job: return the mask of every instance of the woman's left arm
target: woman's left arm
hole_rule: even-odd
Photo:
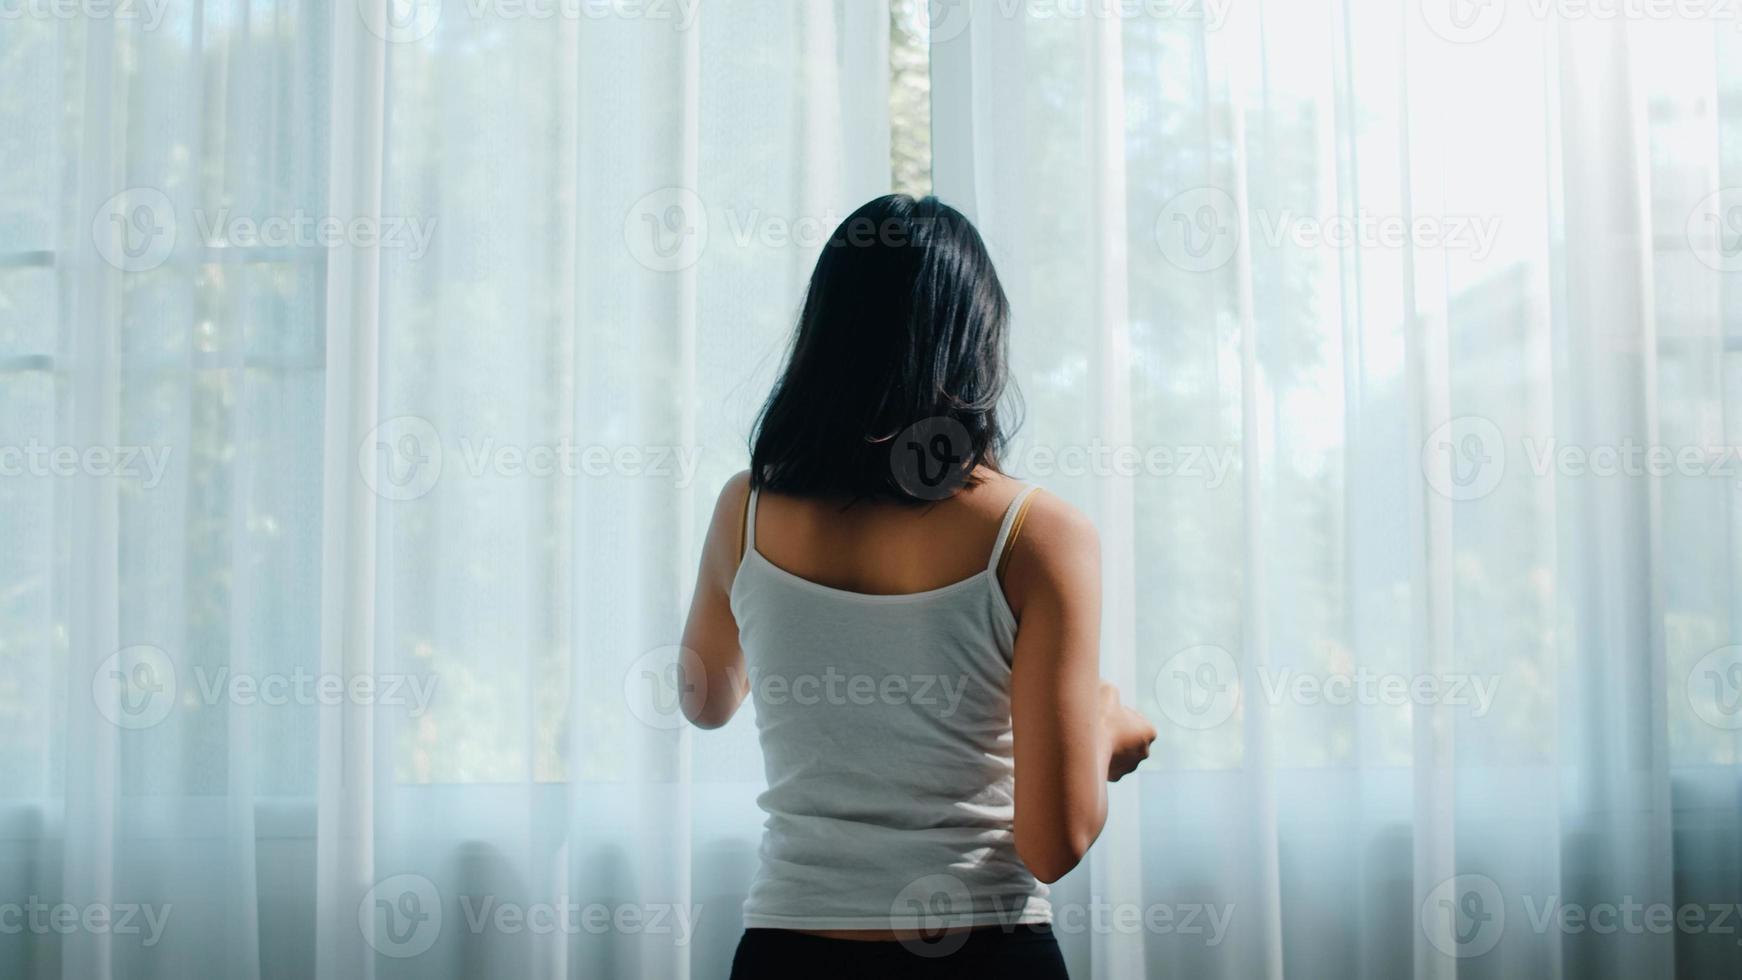
[[[679,666],[682,673],[681,703],[685,716],[698,727],[711,730],[728,723],[750,690],[736,622],[730,607],[730,592],[743,552],[743,524],[750,477],[747,470],[730,479],[720,493],[710,524],[683,637]]]

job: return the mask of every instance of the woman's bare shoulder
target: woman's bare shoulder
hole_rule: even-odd
[[[1098,545],[1098,536],[1092,521],[1078,508],[1062,497],[1037,485],[1028,505],[1022,525],[1021,538],[1042,541],[1049,544],[1078,547]],[[974,488],[976,499],[972,505],[977,509],[1001,519],[1011,503],[1031,483],[1000,473],[986,473]]]
[[[1033,494],[1017,535],[1010,545],[1010,557],[1003,580],[1006,594],[1019,616],[1027,600],[1042,593],[1057,597],[1076,595],[1087,597],[1097,594],[1101,556],[1098,532],[1089,517],[1064,498],[1043,488]]]

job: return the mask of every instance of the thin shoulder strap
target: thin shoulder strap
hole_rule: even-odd
[[[1038,486],[1030,484],[1020,491],[1012,501],[1004,516],[988,567],[1001,580],[1010,557],[1011,549],[1020,534],[1021,527]]]
[[[752,488],[746,496],[743,514],[741,518],[740,541],[740,562],[744,559],[750,549],[754,547],[755,537],[755,524],[758,492]]]

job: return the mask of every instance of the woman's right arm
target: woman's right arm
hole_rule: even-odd
[[[1013,658],[1012,715],[1015,764],[1015,840],[1017,852],[1036,878],[1052,883],[1076,866],[1101,832],[1107,815],[1106,782],[1130,772],[1146,755],[1156,732],[1142,716],[1119,703],[1116,690],[1101,681],[1098,664],[1101,605],[1100,549],[1097,532],[1087,518],[1057,497],[1037,493],[1015,545],[1003,585],[1019,621]]]

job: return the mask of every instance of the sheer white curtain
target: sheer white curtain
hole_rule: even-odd
[[[937,192],[975,215],[1014,293],[1016,358],[1029,420],[1012,464],[1088,509],[1107,539],[1107,666],[1162,728],[1155,761],[1117,794],[1113,835],[1057,897],[1126,910],[1128,926],[1066,934],[1074,966],[1092,976],[1710,976],[1734,974],[1737,887],[1735,454],[1732,436],[1737,232],[1738,34],[1724,13],[1555,12],[1555,5],[1317,0],[1226,4],[1006,4],[985,0],[937,11],[932,21]],[[1227,932],[1183,928],[1187,910],[1231,909]]]
[[[43,5],[0,20],[0,745],[0,975],[25,977],[724,976],[755,854],[761,769],[748,718],[700,737],[678,723],[669,665],[707,511],[772,375],[822,235],[889,182],[887,7],[882,3],[164,2],[68,20]],[[1114,818],[1090,862],[1055,889],[1061,935],[1075,976],[1718,976],[1737,972],[1738,843],[1737,465],[1728,439],[1738,244],[1738,37],[1719,16],[1541,19],[1538,6],[1339,1],[1127,4],[903,3],[930,16],[935,188],[985,228],[1017,307],[1014,347],[1028,420],[1010,464],[1096,516],[1107,560],[1105,667],[1163,730],[1154,762],[1115,790]]]
[[[754,858],[760,766],[748,723],[698,741],[675,722],[668,664],[714,492],[743,463],[745,430],[778,361],[821,237],[856,204],[889,189],[887,12],[883,3],[419,3],[256,4],[146,4],[125,15],[62,19],[43,6],[0,22],[0,444],[0,774],[0,973],[10,977],[687,976],[724,976]]]

